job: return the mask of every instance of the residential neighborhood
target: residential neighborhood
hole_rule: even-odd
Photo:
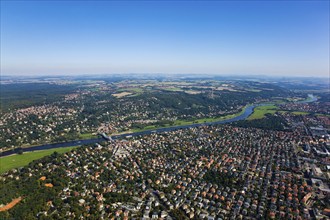
[[[54,190],[57,196],[47,201],[42,210],[38,210],[38,216],[53,218],[61,218],[77,219],[93,217],[99,219],[249,219],[322,219],[329,215],[328,205],[330,193],[329,184],[330,171],[327,165],[329,156],[319,155],[316,150],[307,153],[300,147],[308,144],[317,146],[329,143],[329,138],[300,136],[294,133],[278,131],[267,131],[259,129],[227,126],[207,126],[136,137],[125,140],[119,140],[78,148],[63,155],[55,155],[24,168],[24,172],[13,170],[2,176],[1,181],[5,184],[13,180],[18,182],[28,178],[36,179],[42,189],[48,190],[46,184],[52,184],[50,190]]]
[[[330,220],[330,37],[329,33],[330,0],[252,0],[246,1],[232,0],[54,0],[42,1],[0,0],[0,220]]]

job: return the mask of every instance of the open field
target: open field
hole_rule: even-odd
[[[118,94],[119,92],[123,92],[138,93],[142,93],[144,92],[142,88],[137,87],[133,88],[135,87],[130,87],[126,88],[123,88],[117,89]]]
[[[253,114],[248,117],[248,120],[260,119],[265,117],[266,114],[274,114],[277,110],[279,108],[274,105],[268,105],[266,106],[259,106],[255,108]]]
[[[112,94],[113,96],[117,98],[120,98],[133,94],[129,92],[121,92],[119,93]]]
[[[59,148],[32,152],[27,152],[20,155],[14,155],[0,158],[0,174],[12,169],[20,167],[27,165],[34,160],[36,160],[48,155],[50,155],[54,152],[63,153],[68,152],[73,149],[78,147],[67,147],[63,148]]]
[[[79,134],[79,138],[84,139],[88,139],[97,137],[98,136],[93,133],[82,133],[84,134]]]
[[[200,94],[201,92],[202,91],[194,90],[186,90],[185,92],[188,94]]]
[[[169,87],[165,88],[166,87],[162,88],[162,90],[169,91],[179,92],[184,91],[183,89],[175,87]]]
[[[291,112],[292,114],[297,115],[305,115],[309,114],[309,112],[295,111]]]
[[[295,115],[303,115],[314,114],[310,112],[298,111],[280,111],[283,112],[288,112]],[[330,117],[330,115],[326,114],[317,113],[313,115],[317,116],[321,116]]]

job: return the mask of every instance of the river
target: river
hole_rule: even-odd
[[[253,113],[253,109],[258,105],[252,105],[246,107],[243,113],[233,118],[214,122],[202,123],[188,125],[176,126],[144,131],[131,133],[128,133],[117,135],[110,136],[113,140],[117,139],[137,136],[141,135],[145,135],[153,133],[159,133],[177,130],[180,129],[197,127],[201,126],[210,125],[223,124],[237,121],[245,119]],[[7,156],[15,154],[20,150],[24,152],[29,152],[33,151],[49,149],[81,145],[88,144],[98,143],[106,141],[105,139],[101,138],[94,138],[92,139],[88,139],[71,141],[60,143],[47,144],[43,145],[30,147],[26,148],[15,149],[7,151],[0,153],[0,157]]]
[[[188,128],[198,127],[207,125],[211,125],[224,124],[233,122],[246,119],[253,113],[254,108],[261,105],[261,104],[257,105],[250,105],[245,108],[244,112],[237,116],[233,118],[219,121],[205,123],[201,123],[188,125],[176,126],[144,131],[138,132],[115,135],[111,136],[112,139],[117,139],[137,136],[142,135],[146,135],[154,133],[159,133],[171,131]],[[19,149],[25,152],[29,152],[39,150],[51,149],[56,148],[74,146],[81,146],[79,145],[98,143],[106,141],[105,139],[101,138],[94,138],[92,139],[88,139],[71,141],[60,143],[49,144]],[[300,101],[296,103],[305,103],[317,101],[317,97],[309,94],[307,100]],[[0,157],[7,156],[17,153],[18,149],[11,150],[0,153]]]
[[[305,100],[295,102],[298,103],[308,103],[312,102],[317,101],[318,98],[312,94],[308,94],[308,98]]]

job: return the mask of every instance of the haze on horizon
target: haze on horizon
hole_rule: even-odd
[[[291,76],[312,76],[329,77],[329,1],[279,1],[261,2],[257,1],[245,2],[236,1],[232,2],[221,1],[197,2],[184,1],[180,2],[164,1],[160,2],[106,1],[91,2],[87,1],[43,1],[1,1],[1,75],[43,75],[125,73],[195,73],[218,74],[253,74]]]

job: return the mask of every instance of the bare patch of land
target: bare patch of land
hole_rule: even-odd
[[[189,90],[185,91],[186,93],[191,94],[200,94],[201,92],[202,91],[192,90]]]
[[[4,206],[0,207],[0,212],[5,211],[6,211],[12,208],[22,200],[22,197],[17,197],[19,198],[14,199],[9,203]]]
[[[120,98],[133,94],[129,92],[121,92],[119,93],[112,94],[113,96],[117,98]]]

